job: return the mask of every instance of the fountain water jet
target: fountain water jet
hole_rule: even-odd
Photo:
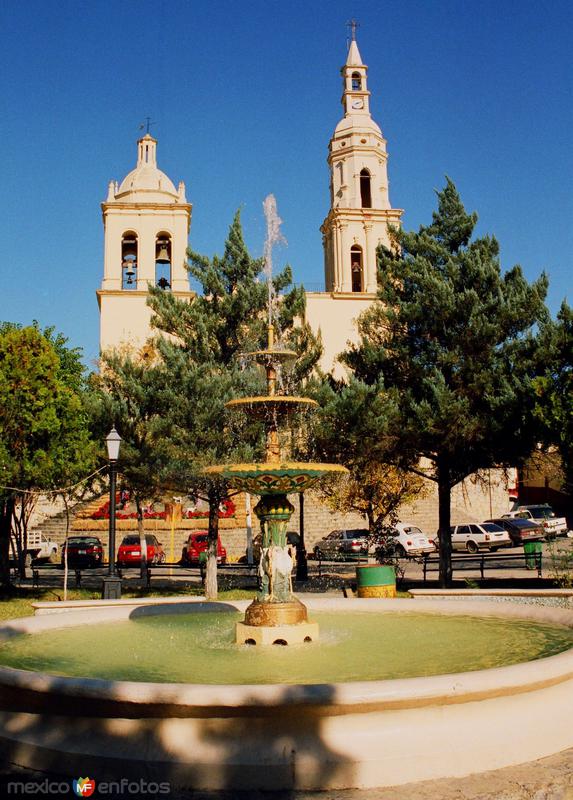
[[[268,330],[267,349],[248,353],[266,368],[267,396],[238,398],[227,403],[228,409],[244,409],[248,413],[261,417],[266,427],[265,462],[257,464],[232,464],[212,466],[206,469],[207,474],[220,475],[228,480],[234,487],[261,496],[254,510],[261,524],[262,544],[259,566],[260,590],[257,597],[246,611],[245,621],[236,624],[236,642],[242,644],[289,644],[314,641],[318,638],[318,624],[308,621],[307,608],[292,593],[292,576],[293,562],[286,539],[287,528],[294,509],[287,497],[287,493],[302,492],[315,484],[327,474],[346,473],[346,468],[338,465],[289,462],[281,458],[279,432],[281,424],[296,410],[317,405],[315,401],[304,397],[295,397],[277,393],[277,371],[287,361],[297,357],[297,353],[275,346],[272,319],[272,246],[283,239],[280,233],[280,220],[277,214],[274,197],[270,194],[264,201],[267,230],[264,252],[265,270],[268,286]]]

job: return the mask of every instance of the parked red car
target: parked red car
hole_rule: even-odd
[[[183,548],[181,560],[183,564],[197,564],[206,559],[207,547],[207,534],[203,531],[195,531],[190,534],[186,543]],[[217,545],[217,564],[226,564],[227,555],[226,550],[222,545],[220,538],[218,538]]]
[[[139,535],[129,535],[124,538],[118,550],[117,562],[118,566],[126,566],[139,565],[141,561],[141,547]],[[165,562],[165,554],[162,545],[157,539],[155,535],[147,534],[145,536],[147,548],[147,562],[155,564]]]

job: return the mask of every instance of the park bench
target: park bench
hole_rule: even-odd
[[[323,558],[322,556],[313,556],[318,566],[318,576],[322,578],[323,572],[323,566],[329,570],[333,567],[339,566],[343,564],[349,566],[349,567],[361,564],[368,563],[368,556],[365,554],[358,555],[344,553],[334,557]]]
[[[107,568],[98,567],[72,568],[68,570],[68,576],[74,576],[75,584],[75,588],[81,588],[82,576],[82,572],[87,572],[91,575],[96,575],[102,578],[107,572]],[[48,571],[52,572],[56,567],[63,575],[63,568],[53,564],[37,563],[33,561],[31,565],[32,573],[32,582],[34,587],[39,587],[40,579],[41,574]]]
[[[165,576],[170,577],[186,573],[192,576],[199,576],[204,583],[205,573],[205,565],[184,565],[179,562],[165,562],[161,564],[148,564],[145,571],[146,585],[149,589],[153,577]],[[256,564],[251,565],[244,563],[233,563],[219,566],[218,570],[220,574],[234,574],[243,575],[256,580],[258,575],[258,569]],[[69,575],[74,577],[75,588],[81,588],[83,574],[95,575],[103,579],[108,572],[108,565],[101,567],[69,568]],[[53,574],[54,565],[32,562],[32,580],[34,588],[39,586],[42,573],[49,571]],[[134,570],[139,574],[140,570],[140,565],[117,567],[117,575],[122,579],[124,572]]]
[[[453,554],[451,558],[452,573],[460,571],[475,571],[479,570],[481,579],[484,579],[486,570],[493,570],[522,568],[537,571],[537,577],[542,578],[542,552],[527,554],[494,554],[485,552],[476,554]],[[439,572],[439,557],[432,555],[425,555],[422,561],[424,582],[426,582],[428,572]]]
[[[162,575],[173,576],[174,573],[180,574],[187,573],[191,575],[200,576],[202,583],[204,583],[205,575],[205,567],[204,563],[197,565],[186,565],[179,562],[165,562],[160,564],[148,564],[146,568],[146,583],[147,587],[151,586],[152,577],[157,577]],[[257,577],[257,565],[251,565],[244,563],[233,563],[218,566],[218,574],[241,574],[250,577]],[[139,571],[139,566],[118,568],[118,574],[122,577],[122,572],[126,569],[135,569]]]

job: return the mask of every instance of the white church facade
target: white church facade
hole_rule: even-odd
[[[367,66],[363,63],[356,41],[352,39],[346,61],[341,71],[343,81],[342,104],[344,113],[329,142],[328,161],[330,176],[330,209],[321,227],[324,251],[325,292],[307,293],[307,319],[314,332],[321,331],[324,350],[321,367],[329,371],[336,365],[336,357],[356,335],[356,319],[375,298],[377,278],[376,249],[380,243],[388,244],[388,225],[400,225],[402,211],[391,207],[389,197],[386,142],[370,111],[370,94],[367,84]],[[187,201],[183,181],[177,187],[157,166],[157,141],[148,133],[138,141],[137,165],[120,183],[110,182],[106,200],[102,204],[104,232],[104,276],[97,296],[100,309],[100,351],[126,346],[139,350],[151,335],[151,312],[146,303],[148,284],[158,285],[182,298],[192,298],[185,263],[185,255],[191,223],[192,206]]]
[[[399,226],[403,211],[390,205],[386,141],[370,112],[370,95],[367,82],[367,69],[353,38],[341,73],[343,81],[342,104],[344,113],[329,142],[330,208],[320,229],[323,236],[325,291],[307,293],[306,317],[313,331],[321,333],[323,348],[321,368],[341,372],[337,357],[357,335],[357,318],[376,298],[377,278],[376,250],[380,243],[389,244],[389,226]],[[97,294],[100,310],[100,350],[126,347],[135,352],[143,347],[152,334],[151,312],[146,303],[148,284],[159,286],[186,300],[192,298],[185,262],[192,208],[187,201],[183,181],[177,187],[157,166],[157,141],[147,133],[138,142],[137,165],[120,183],[110,182],[107,199],[102,204],[104,231],[104,276]],[[452,492],[452,524],[494,517],[509,510],[508,481],[504,472],[492,469],[483,481],[465,481]],[[307,548],[311,548],[313,540],[338,527],[365,527],[364,519],[357,514],[333,514],[320,504],[308,502],[304,513],[309,522]],[[433,484],[428,495],[412,507],[401,509],[401,519],[414,522],[431,532],[437,529],[437,498]]]

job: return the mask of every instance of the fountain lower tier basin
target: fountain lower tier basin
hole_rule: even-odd
[[[208,467],[204,470],[205,474],[219,475],[231,481],[233,486],[239,490],[261,495],[300,493],[316,485],[318,481],[326,477],[345,474],[349,471],[343,466],[333,464],[294,462],[287,462],[278,463],[266,462],[247,464],[230,464]]]
[[[230,653],[231,674],[239,675],[244,654],[255,659],[259,652],[269,653],[270,663],[253,666],[277,682],[236,685],[199,682],[191,667],[192,648],[175,638],[171,646],[189,653],[191,683],[119,680],[102,670],[99,678],[65,677],[52,674],[58,667],[58,658],[43,673],[0,667],[0,750],[5,758],[21,765],[71,775],[95,774],[97,780],[140,777],[206,790],[316,790],[388,786],[427,779],[468,774],[531,761],[573,746],[573,650],[508,666],[420,677],[374,680],[358,675],[361,658],[350,634],[335,657],[327,627],[321,621],[322,642],[315,647],[328,651],[317,680],[289,685],[289,665],[312,657],[313,644],[264,650],[242,647]],[[355,630],[353,615],[371,617],[373,629],[382,616],[408,617],[411,610],[423,622],[433,617],[468,617],[509,622],[507,649],[514,647],[510,624],[538,626],[546,624],[573,628],[573,611],[513,603],[417,600],[336,600],[311,598],[306,602],[311,620],[327,614],[348,622],[351,634]],[[92,650],[99,653],[97,630],[129,622],[168,626],[168,618],[178,614],[202,616],[214,606],[200,601],[143,603],[135,601],[99,602],[96,609],[64,611],[6,623],[0,629],[7,651],[21,634],[59,633],[85,624],[88,644],[93,630]],[[364,643],[365,650],[393,654],[397,638],[371,635]],[[218,603],[219,617],[235,621],[249,602]],[[153,647],[157,658],[169,661],[169,649]]]

